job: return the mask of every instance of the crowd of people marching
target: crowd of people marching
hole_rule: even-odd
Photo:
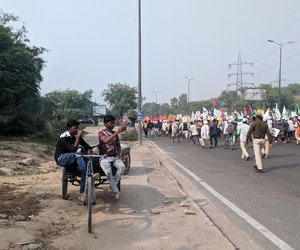
[[[255,115],[251,116],[237,117],[232,116],[222,117],[206,116],[196,120],[191,120],[186,117],[180,120],[151,121],[150,119],[146,119],[143,123],[143,130],[145,138],[152,137],[169,136],[173,143],[191,143],[198,144],[203,148],[207,148],[214,149],[218,144],[218,139],[225,138],[224,149],[234,149],[234,145],[238,140],[242,152],[240,157],[248,161],[250,157],[247,151],[247,146],[249,141],[253,141],[253,145],[255,156],[255,164],[254,168],[259,172],[263,172],[261,164],[261,157],[267,158],[269,154],[269,149],[273,142],[281,141],[284,143],[295,141],[297,145],[300,144],[300,116],[299,114],[282,119],[278,119],[275,115],[271,113],[265,116],[262,110],[257,110]],[[259,146],[255,147],[256,138],[259,142]],[[262,130],[265,126],[266,131]]]

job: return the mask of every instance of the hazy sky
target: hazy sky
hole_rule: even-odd
[[[300,82],[300,0],[142,0],[142,95],[146,98],[146,102],[155,102],[156,92],[158,103],[166,102],[170,103],[170,99],[188,91],[188,81],[185,76],[194,78],[190,85],[190,101],[209,99],[220,95],[221,91],[227,89],[227,84],[237,81],[234,77],[228,80],[228,74],[237,71],[235,66],[228,72],[228,65],[237,61],[240,49],[243,62],[254,62],[254,66],[244,65],[244,72],[254,73],[254,77],[245,76],[243,81],[257,84],[264,82],[273,82],[274,86],[278,86],[279,46],[266,40],[271,39],[279,43],[296,41],[283,47],[282,74],[282,86],[295,82]],[[49,49],[42,57],[48,62],[43,72],[44,80],[41,85],[41,94],[60,89],[72,88],[82,92],[91,88],[94,92],[93,101],[103,104],[101,93],[107,87],[107,83],[125,82],[132,86],[138,85],[137,61],[137,0],[25,0],[0,0],[0,8],[4,11],[19,16],[26,25],[31,44]]]

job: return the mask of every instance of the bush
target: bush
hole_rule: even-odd
[[[138,139],[138,135],[136,131],[131,129],[129,130],[128,130],[125,132],[121,134],[119,134],[120,138],[120,140],[127,141],[137,141]]]

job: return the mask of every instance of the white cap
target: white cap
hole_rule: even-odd
[[[248,119],[247,118],[243,118],[242,121],[244,123],[248,122]]]

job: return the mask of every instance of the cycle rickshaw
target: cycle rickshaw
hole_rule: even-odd
[[[92,229],[92,205],[96,203],[95,187],[96,188],[100,186],[108,185],[107,177],[100,166],[99,161],[99,157],[100,159],[105,156],[94,153],[92,155],[88,155],[84,154],[82,155],[87,161],[86,189],[85,192],[85,203],[88,209],[88,232],[91,233]],[[62,166],[62,199],[68,199],[68,184],[70,183],[75,186],[80,186],[81,179],[81,175],[79,171],[71,166],[67,168]],[[125,166],[125,170],[124,175],[127,175],[129,172],[131,162],[130,151],[130,147],[121,143],[121,158],[123,161]],[[115,168],[112,163],[112,171],[114,175],[116,172],[116,168]],[[121,179],[118,183],[119,190],[121,190]],[[95,144],[94,148],[97,146]]]

